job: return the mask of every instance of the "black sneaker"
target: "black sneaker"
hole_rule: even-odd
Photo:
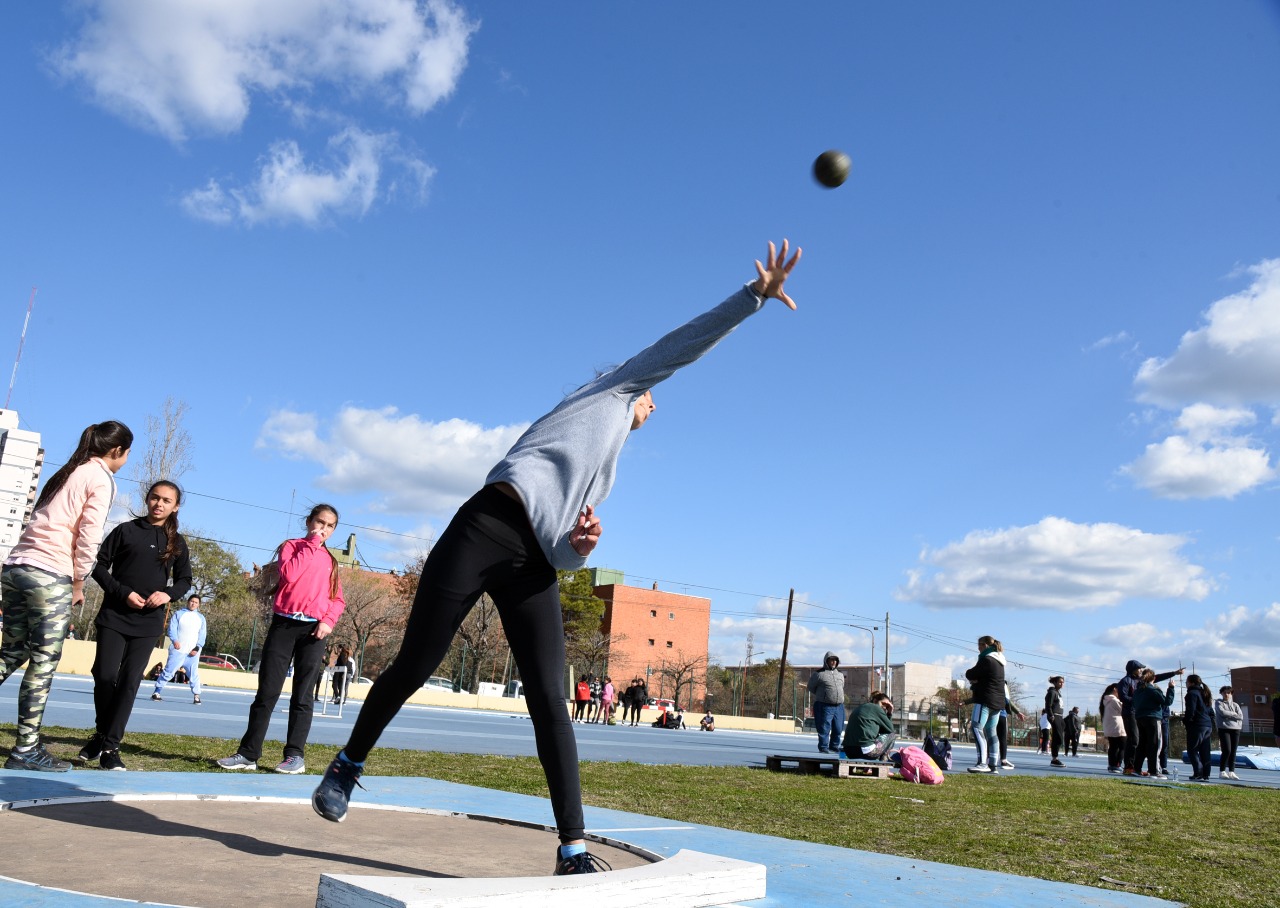
[[[582,852],[566,858],[558,859],[553,875],[570,875],[608,871],[612,869],[608,863],[589,852]]]
[[[163,701],[163,697],[161,697],[159,693],[153,693],[150,698],[152,701],[156,701],[158,702]]]
[[[202,704],[201,698],[198,694],[193,696],[193,705],[198,705]]]
[[[74,759],[74,762],[82,764],[88,763],[99,758],[103,751],[104,740],[102,735],[95,733],[89,740]]]
[[[323,779],[312,795],[312,807],[319,816],[334,822],[342,822],[347,814],[349,801],[353,788],[357,786],[363,788],[358,781],[362,773],[362,767],[336,756],[326,769]]]
[[[127,769],[120,757],[118,750],[102,750],[99,760],[100,768],[104,770],[117,771],[124,771]]]
[[[12,752],[4,764],[4,769],[53,772],[65,772],[71,769],[71,764],[56,758],[49,754],[42,743],[37,743],[34,747],[24,752]]]
[[[1064,767],[1066,764],[1059,759],[1052,759],[1049,765],[1055,767]]]

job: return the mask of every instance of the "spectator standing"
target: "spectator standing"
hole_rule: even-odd
[[[273,598],[273,614],[261,655],[258,689],[250,709],[247,729],[235,754],[216,761],[219,767],[230,770],[256,770],[273,710],[279,699],[292,661],[293,672],[287,736],[282,761],[274,767],[276,772],[295,775],[305,771],[304,754],[314,712],[313,690],[324,656],[326,638],[331,634],[345,608],[337,561],[323,544],[337,527],[338,511],[329,504],[316,504],[306,518],[307,536],[282,543],[279,556],[279,585]]]
[[[1007,702],[1007,689],[1005,679],[1005,661],[1002,644],[995,638],[988,635],[978,638],[979,656],[976,665],[966,671],[973,697],[971,725],[977,750],[977,762],[969,772],[999,774],[999,747],[998,730],[999,714]]]
[[[1001,710],[997,730],[1000,753],[1000,766],[1004,769],[1015,769],[1015,765],[1008,758],[1009,720],[1012,715],[1022,720],[1025,716],[1008,697],[1008,684],[1006,683],[1005,707]]]
[[[610,676],[605,675],[604,682],[602,687],[601,704],[601,724],[608,725],[613,717],[615,692],[615,689]]]
[[[1137,751],[1140,746],[1140,734],[1132,704],[1132,697],[1141,684],[1141,673],[1148,668],[1138,660],[1130,660],[1126,665],[1126,675],[1117,684],[1117,694],[1123,706],[1123,715],[1126,737],[1124,767],[1127,774],[1135,774]],[[1159,674],[1153,673],[1153,684],[1183,674],[1184,669]]]
[[[193,595],[188,598],[185,609],[176,611],[170,619],[167,632],[169,644],[166,663],[156,679],[151,699],[160,702],[165,684],[174,679],[180,670],[193,695],[193,704],[201,704],[201,687],[198,674],[199,658],[206,641],[207,623],[204,615],[199,612],[201,597]]]
[[[1041,754],[1047,754],[1049,750],[1049,745],[1051,728],[1047,710],[1042,708],[1038,721],[1039,735],[1039,743],[1038,752]]]
[[[61,656],[72,608],[84,602],[84,584],[94,568],[108,512],[116,494],[115,474],[127,461],[133,438],[131,430],[120,422],[111,421],[87,426],[69,460],[47,480],[28,523],[4,564],[0,585],[4,617],[0,651],[0,685],[25,662],[26,668],[18,697],[18,718],[15,744],[4,765],[6,769],[65,772],[71,765],[50,755],[40,741],[39,734],[53,676]]]
[[[845,676],[839,669],[839,658],[834,652],[826,652],[823,668],[813,672],[806,687],[813,698],[813,710],[818,738],[818,751],[822,753],[838,750],[845,724],[844,698]]]
[[[637,685],[633,700],[633,717],[632,726],[638,725],[641,717],[641,711],[647,703],[649,697],[647,685],[647,681],[643,678],[637,678],[636,683]]]
[[[343,700],[347,689],[354,679],[350,677],[354,667],[354,663],[351,657],[350,649],[346,644],[342,644],[337,650],[331,666],[335,669],[342,669],[332,673],[332,680],[333,704],[340,704]]]
[[[1073,707],[1069,713],[1064,717],[1064,730],[1065,738],[1063,750],[1064,755],[1069,754],[1074,757],[1078,757],[1078,748],[1083,723],[1078,707]]]
[[[1063,676],[1051,676],[1045,698],[1045,714],[1048,719],[1051,731],[1051,752],[1052,758],[1049,764],[1054,767],[1062,767],[1066,765],[1058,758],[1064,739],[1063,703],[1061,693],[1065,680]]]
[[[1171,680],[1164,696],[1156,686],[1156,673],[1145,666],[1139,669],[1138,686],[1133,692],[1130,703],[1139,745],[1133,768],[1126,767],[1125,775],[1158,776],[1158,755],[1160,743],[1160,724],[1162,711],[1165,706],[1172,704],[1174,697],[1174,685]],[[1148,770],[1139,769],[1145,759],[1148,765]]]
[[[1219,736],[1220,750],[1220,778],[1238,779],[1235,770],[1235,758],[1243,721],[1242,709],[1233,699],[1233,688],[1228,685],[1220,688],[1220,698],[1214,702],[1214,713]]]
[[[1113,683],[1105,689],[1099,705],[1099,714],[1102,718],[1104,735],[1108,744],[1108,771],[1117,774],[1123,773],[1126,735],[1123,717],[1123,706],[1117,693],[1118,685]]]
[[[585,722],[587,709],[590,702],[590,674],[579,677],[575,685],[575,695],[573,721],[580,723]]]
[[[599,718],[603,686],[601,680],[597,678],[593,674],[589,676],[590,690],[590,702],[588,708],[588,720],[591,724],[595,724]]]
[[[1188,757],[1193,769],[1191,781],[1209,781],[1211,777],[1211,744],[1214,725],[1214,711],[1212,693],[1197,673],[1187,676],[1183,719],[1187,734]]]

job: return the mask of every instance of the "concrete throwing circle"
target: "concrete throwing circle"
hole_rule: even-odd
[[[0,816],[3,840],[22,845],[0,850],[0,876],[48,887],[108,897],[196,908],[242,908],[247,904],[264,904],[279,908],[314,908],[321,873],[384,876],[479,877],[545,877],[552,872],[558,837],[545,826],[446,811],[354,804],[344,823],[332,825],[315,815],[308,799],[175,795],[111,795],[9,802]],[[660,859],[659,855],[615,840],[597,839],[590,849],[617,869],[640,866]]]

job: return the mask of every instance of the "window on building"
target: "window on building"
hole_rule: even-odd
[[[648,645],[652,647],[653,646],[655,645],[655,640],[653,639],[649,639],[648,641]]]
[[[651,610],[651,617],[652,617],[656,618],[657,614],[657,610]]]
[[[671,641],[666,641],[666,648],[671,649],[669,648],[673,648],[673,642]]]
[[[675,613],[673,612],[669,612],[669,620],[674,620],[675,618]]]

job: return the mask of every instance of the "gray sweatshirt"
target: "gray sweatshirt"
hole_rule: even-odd
[[[1218,699],[1214,703],[1214,709],[1218,730],[1241,730],[1243,722],[1243,715],[1241,706],[1233,700]]]
[[[569,534],[586,504],[597,508],[607,497],[614,482],[617,458],[631,428],[635,400],[682,367],[699,359],[765,303],[747,285],[711,310],[671,332],[614,369],[566,396],[556,408],[533,423],[489,474],[485,483],[508,482],[519,494],[532,527],[550,564],[557,569],[576,570],[588,561],[569,545]]]
[[[812,673],[807,686],[815,701],[835,705],[840,705],[844,703],[844,692],[845,678],[842,672],[838,670],[839,658],[832,652],[827,652],[824,658],[823,668]],[[827,664],[832,659],[836,659],[836,667],[827,668]]]

